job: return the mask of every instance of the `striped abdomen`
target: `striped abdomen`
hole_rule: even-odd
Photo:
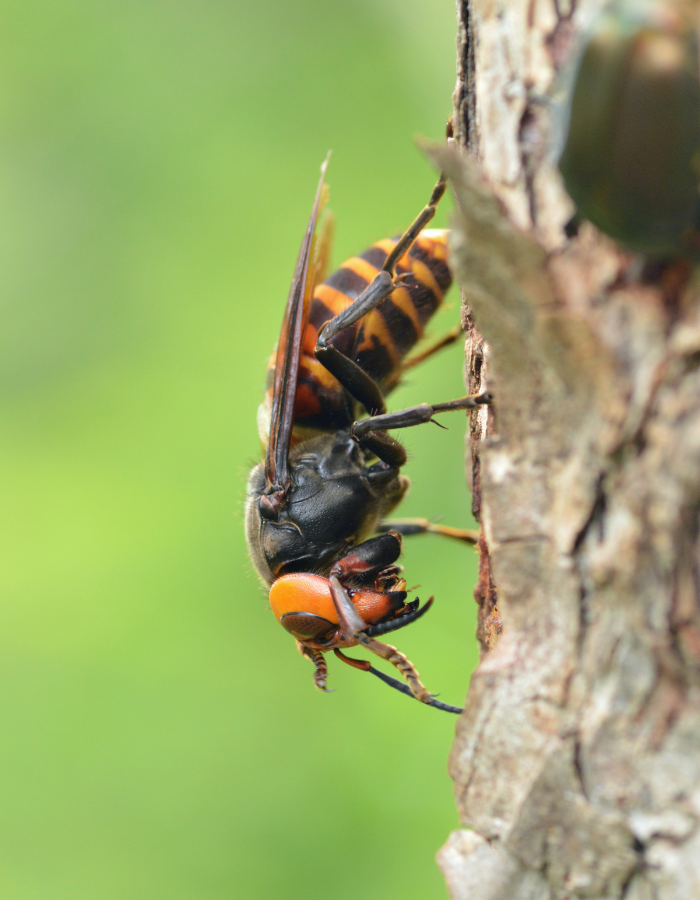
[[[403,256],[396,268],[396,275],[411,274],[405,286],[397,289],[376,308],[357,323],[338,334],[332,342],[340,351],[351,358],[377,382],[385,395],[400,381],[402,360],[422,336],[426,325],[441,303],[444,294],[451,284],[451,274],[447,266],[446,230],[425,230],[416,240],[408,253]],[[339,383],[316,359],[313,352],[322,326],[356,299],[379,271],[397,241],[387,239],[379,241],[359,256],[349,259],[329,278],[315,289],[307,327],[304,333],[301,364],[294,415],[296,425],[306,428],[329,430],[348,427],[361,411],[349,408],[345,393]]]

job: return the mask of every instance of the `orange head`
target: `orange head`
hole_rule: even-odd
[[[338,629],[339,621],[331,593],[329,579],[311,573],[293,573],[279,577],[272,585],[269,597],[273,613],[282,626],[301,642],[313,642],[328,643]],[[386,591],[349,589],[349,594],[352,602],[362,618],[368,625],[375,624],[393,612],[396,607],[397,595]]]

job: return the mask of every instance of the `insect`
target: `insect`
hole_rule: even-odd
[[[373,674],[391,686],[431,706],[456,713],[462,710],[437,701],[424,687],[413,664],[397,649],[376,638],[414,622],[430,608],[432,598],[420,608],[418,600],[407,602],[406,583],[397,564],[404,534],[434,532],[474,542],[474,533],[414,520],[385,521],[407,492],[409,480],[399,472],[406,461],[406,450],[387,431],[430,422],[438,411],[473,409],[491,399],[485,394],[387,413],[384,398],[398,383],[405,371],[457,337],[457,329],[416,357],[406,359],[451,283],[446,251],[446,231],[424,231],[447,187],[441,175],[425,208],[400,238],[378,242],[325,279],[330,248],[332,221],[328,216],[316,236],[316,226],[328,192],[324,185],[326,159],[296,265],[278,345],[269,365],[267,395],[258,413],[258,427],[266,450],[265,461],[254,468],[247,483],[246,534],[250,555],[262,580],[270,588],[270,605],[278,621],[296,640],[299,651],[315,665],[315,686],[326,691],[327,673],[325,654],[331,650],[345,663]],[[348,657],[342,651],[359,644],[394,665],[405,678],[405,683],[374,668],[369,662]]]
[[[565,108],[568,118],[568,132],[559,164],[568,192],[576,204],[579,217],[586,219],[631,250],[659,257],[685,256],[697,261],[700,257],[700,200],[697,193],[700,176],[700,56],[694,7],[655,1],[641,3],[634,0],[616,0],[594,19],[589,30]]]

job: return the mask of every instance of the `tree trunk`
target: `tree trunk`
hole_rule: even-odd
[[[652,267],[585,224],[571,240],[564,231],[573,211],[550,153],[550,95],[555,72],[570,54],[581,16],[599,4],[582,0],[573,12],[556,0],[460,0],[459,80],[455,94],[455,141],[469,152],[438,148],[430,153],[449,174],[459,203],[452,239],[453,266],[463,291],[471,390],[488,389],[494,396],[493,408],[473,414],[470,468],[482,538],[479,585],[481,661],[474,674],[450,761],[463,830],[454,832],[438,856],[453,900],[544,900],[548,898],[698,900],[700,888],[700,279],[684,262]]]

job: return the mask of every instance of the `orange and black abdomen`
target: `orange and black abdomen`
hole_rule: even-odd
[[[332,339],[332,343],[345,355],[351,358],[377,382],[385,395],[400,381],[402,361],[422,336],[426,325],[439,306],[451,282],[451,274],[447,264],[446,231],[430,230],[422,233],[396,267],[396,275],[410,275],[404,286],[397,289],[375,309],[354,325],[347,328]],[[315,289],[307,327],[304,333],[302,355],[294,416],[296,425],[306,428],[329,430],[348,427],[361,412],[349,406],[347,396],[338,382],[316,359],[313,352],[322,326],[356,299],[380,270],[397,241],[386,239],[376,243],[359,256],[350,259]]]

